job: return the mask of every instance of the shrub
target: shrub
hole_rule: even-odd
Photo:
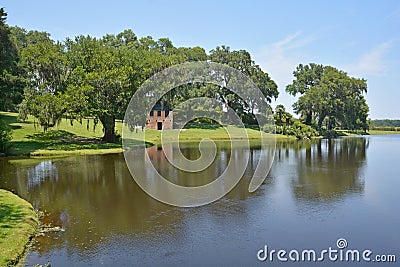
[[[269,124],[265,124],[263,127],[263,131],[267,133],[274,133],[272,134],[276,133],[276,128],[281,126],[276,126]]]
[[[338,137],[338,133],[334,130],[324,130],[322,133],[322,135],[326,138],[336,138]]]
[[[302,122],[295,120],[292,124],[288,126],[284,125],[277,125],[275,128],[275,133],[280,134],[294,136],[298,139],[310,138],[313,136],[318,136],[319,134],[317,131],[310,126],[302,123]],[[269,133],[273,132],[271,128],[267,123],[263,128],[264,131]]]
[[[0,121],[0,152],[5,152],[9,145],[9,143],[11,140],[12,139],[11,130],[4,121]]]

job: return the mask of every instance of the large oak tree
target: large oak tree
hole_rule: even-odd
[[[319,129],[325,126],[329,131],[335,127],[340,126],[341,128],[353,130],[360,129],[367,130],[367,119],[369,109],[363,94],[367,92],[367,84],[365,79],[351,77],[345,72],[330,66],[325,66],[311,63],[307,65],[299,64],[293,73],[295,77],[292,83],[286,87],[286,91],[294,96],[300,94],[298,101],[294,103],[293,107],[295,112],[301,115],[302,120],[309,125],[313,125]]]
[[[0,110],[16,110],[16,105],[21,101],[24,84],[22,77],[23,73],[19,65],[19,59],[18,52],[12,39],[11,28],[6,24],[7,14],[3,8],[0,8]]]

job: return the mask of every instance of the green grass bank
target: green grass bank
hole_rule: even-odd
[[[4,189],[0,189],[0,266],[13,266],[22,260],[25,250],[27,245],[38,229],[39,222],[36,214],[32,207],[32,205],[18,196]]]
[[[18,121],[18,113],[4,112],[0,112],[0,119],[6,122],[13,129],[12,136],[11,147],[7,153],[11,155],[22,155],[52,157],[59,156],[87,154],[95,154],[118,153],[123,152],[121,144],[117,143],[105,143],[100,141],[103,134],[103,128],[100,122],[95,128],[92,120],[84,120],[80,123],[76,121],[71,125],[70,121],[66,119],[62,119],[60,124],[45,132],[42,128],[34,123],[34,118],[30,117],[25,121]],[[199,127],[185,129],[179,133],[180,141],[198,141],[204,138],[211,138],[214,140],[229,140],[230,138],[225,129],[214,125],[203,125]],[[153,130],[146,130],[145,133],[145,139],[148,145],[161,143],[161,131]],[[259,140],[261,136],[259,131],[251,129],[246,129],[248,136],[250,140]],[[383,134],[400,134],[400,131],[390,131],[371,130],[366,133],[372,135]],[[232,133],[232,139],[242,139],[238,128],[231,127]],[[289,136],[277,134],[274,136],[278,140],[295,140],[295,136]],[[122,134],[122,122],[117,122],[115,127],[117,134]],[[141,140],[145,132],[139,131],[132,136]],[[170,135],[180,130],[173,130],[169,131],[165,131],[165,139],[168,140]],[[344,131],[338,131],[344,136],[359,135],[356,133],[351,133]],[[263,138],[269,138],[273,137],[272,135],[263,133]]]
[[[12,130],[12,137],[11,146],[8,154],[13,155],[46,156],[61,156],[68,155],[91,154],[117,153],[122,152],[121,144],[109,143],[103,143],[100,139],[103,135],[101,123],[95,128],[92,120],[84,120],[80,123],[75,121],[72,126],[69,120],[63,119],[60,124],[45,132],[40,126],[34,123],[34,118],[30,117],[25,121],[18,121],[18,113],[0,112],[0,119],[5,121]],[[117,127],[117,131],[121,132],[122,123],[118,123]]]
[[[123,151],[121,144],[111,143],[104,143],[100,140],[103,134],[103,128],[100,122],[94,129],[93,120],[84,120],[80,123],[76,121],[71,125],[70,121],[66,119],[62,119],[60,124],[45,132],[42,128],[34,123],[34,118],[29,116],[27,121],[18,121],[18,113],[4,112],[0,112],[0,119],[5,121],[13,130],[12,135],[13,137],[9,151],[9,155],[23,155],[48,157],[72,155],[89,154],[119,153]],[[229,140],[229,136],[223,127],[215,127],[215,125],[201,128],[192,128],[181,131],[179,137],[181,141],[197,141],[206,138],[211,138],[214,140]],[[161,144],[161,132],[156,130],[145,130],[145,140],[149,144]],[[250,140],[256,140],[261,138],[260,132],[252,129],[246,129],[248,136]],[[233,133],[232,138],[241,140],[242,136],[239,133],[239,129],[235,127],[230,127]],[[276,139],[291,140],[296,138],[282,135],[275,135]],[[122,133],[122,123],[117,121],[116,126],[117,135]],[[142,140],[144,133],[139,130],[134,138]],[[172,130],[166,132],[166,140],[169,140],[168,136],[180,130]],[[263,134],[264,137],[272,137],[271,135]]]

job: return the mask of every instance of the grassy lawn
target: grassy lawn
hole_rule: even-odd
[[[355,133],[353,132],[349,132],[346,130],[337,130],[337,132],[342,134],[345,136],[351,136],[368,135],[379,135],[396,134],[400,134],[400,131],[393,131],[375,130],[368,130],[367,133],[364,133],[363,131]]]
[[[103,135],[101,122],[94,130],[93,120],[83,120],[82,123],[75,121],[72,126],[69,120],[63,119],[59,125],[46,132],[39,126],[35,125],[33,117],[29,117],[27,121],[23,122],[17,119],[18,113],[0,112],[0,119],[6,121],[9,126],[13,129],[10,153],[12,155],[49,156],[59,156],[81,154],[93,154],[116,153],[122,152],[122,148],[121,144],[109,143],[104,143],[99,140]],[[229,140],[229,136],[223,127],[219,127],[215,125],[206,125],[201,128],[192,128],[181,131],[179,137],[181,141],[197,141],[207,137],[216,140]],[[161,131],[153,130],[147,130],[144,132],[138,131],[133,138],[141,140],[145,132],[145,139],[148,144],[157,144],[161,143]],[[252,129],[246,129],[248,136],[250,140],[256,140],[261,138],[260,132]],[[238,140],[243,139],[238,128],[232,126],[228,126],[233,133],[231,137]],[[287,140],[296,138],[282,135],[274,135],[278,140]],[[116,133],[122,134],[122,122],[116,122]],[[167,140],[172,138],[167,137],[180,130],[164,131]],[[274,136],[270,134],[263,133],[263,137],[270,138]]]
[[[114,153],[122,152],[122,148],[120,144],[108,143],[104,143],[99,140],[103,136],[101,123],[93,131],[93,121],[86,122],[86,120],[81,123],[75,121],[72,126],[69,120],[63,119],[59,125],[46,132],[39,126],[34,124],[33,118],[29,117],[27,121],[23,122],[17,120],[18,114],[16,113],[0,112],[0,119],[6,121],[9,126],[13,129],[10,153],[12,155],[50,156],[73,154],[91,154]],[[116,129],[123,127],[119,122]]]
[[[59,125],[46,132],[39,126],[35,125],[33,117],[29,117],[27,121],[23,122],[17,120],[18,113],[0,112],[0,120],[4,120],[13,130],[13,138],[9,154],[14,155],[47,156],[58,156],[82,154],[94,154],[117,153],[123,152],[121,144],[100,142],[103,134],[103,128],[100,122],[94,130],[93,120],[84,120],[80,123],[75,121],[72,126],[69,120],[63,119]],[[197,141],[207,137],[216,140],[231,140],[227,132],[224,128],[217,125],[202,125],[195,128],[191,127],[180,132],[179,137],[179,141]],[[139,140],[145,139],[148,145],[161,143],[161,131],[153,130],[147,130],[143,132],[139,130],[138,132],[133,134],[132,137]],[[278,140],[292,140],[296,139],[294,136],[274,135],[263,133],[263,138],[269,138],[274,137]],[[261,136],[259,131],[247,128],[246,131],[250,140],[259,140]],[[366,133],[370,135],[387,134],[400,134],[400,131],[391,131],[371,130]],[[231,138],[238,140],[245,138],[239,134],[240,129],[229,125],[228,127],[233,133]],[[172,135],[180,130],[169,130],[163,132],[167,141],[172,139]],[[345,131],[338,130],[339,133],[345,136],[359,135],[364,133],[352,133]],[[122,134],[122,122],[116,122],[116,133]]]
[[[0,266],[13,266],[20,260],[24,253],[25,247],[38,228],[38,218],[31,205],[31,204],[10,192],[2,189],[0,189]]]
[[[375,130],[370,130],[367,132],[371,135],[380,135],[395,134],[400,134],[400,131],[391,131]]]
[[[170,130],[161,132],[156,130],[147,130],[144,132],[138,131],[140,132],[132,134],[132,138],[136,138],[143,141],[143,138],[148,142],[155,144],[161,143],[161,133],[165,141],[174,140],[173,136],[179,132],[179,137],[179,141],[196,141],[200,140],[204,138],[209,138],[215,140],[241,140],[247,138],[242,135],[242,130],[234,126],[227,126],[227,127],[231,133],[231,136],[229,136],[227,131],[222,127],[193,128],[186,129],[180,130]],[[257,140],[261,139],[260,131],[246,128],[247,135],[250,140]],[[276,139],[295,139],[295,137],[290,137],[282,135],[274,135],[265,133],[261,133],[263,138],[271,138],[276,137]]]

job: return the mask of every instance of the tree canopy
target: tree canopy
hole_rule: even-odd
[[[365,79],[356,78],[348,76],[346,72],[342,71],[330,66],[325,66],[313,63],[306,65],[300,64],[293,73],[296,79],[286,87],[286,91],[290,94],[295,95],[299,94],[300,96],[293,106],[295,112],[301,115],[301,119],[308,125],[313,125],[320,130],[325,126],[328,131],[338,127],[351,130],[362,129],[366,130],[368,126],[367,120],[369,109],[363,94],[367,92],[367,84]]]
[[[252,123],[255,119],[254,114],[259,106],[259,101],[270,103],[272,99],[278,96],[277,85],[251,58],[250,54],[246,50],[232,51],[226,46],[218,47],[208,55],[204,49],[198,46],[194,47],[175,47],[168,38],[162,38],[155,40],[150,36],[138,38],[132,30],[126,30],[115,35],[109,33],[101,38],[86,36],[77,36],[73,38],[67,38],[64,42],[53,41],[47,32],[28,31],[15,26],[11,31],[11,38],[20,58],[20,65],[24,70],[25,84],[24,97],[19,107],[21,117],[25,119],[28,114],[33,115],[45,130],[56,125],[62,117],[80,121],[84,118],[89,117],[94,118],[95,122],[101,121],[104,131],[103,141],[116,142],[115,127],[115,119],[122,119],[131,97],[143,82],[154,74],[173,65],[189,61],[203,61],[210,60],[228,65],[240,71],[249,76],[262,92],[258,99],[254,99],[250,96],[246,99],[242,99],[227,89],[208,84],[188,84],[175,89],[161,99],[163,104],[172,107],[191,97],[200,96],[206,96],[216,98],[235,109],[245,122]]]
[[[19,61],[18,52],[16,47],[12,40],[11,29],[6,23],[7,15],[3,8],[0,8],[0,110],[15,110],[17,104],[21,101],[23,86],[23,81],[21,80],[19,75],[21,74],[19,66]]]
[[[116,119],[122,119],[127,106],[132,96],[144,81],[156,73],[176,64],[191,61],[209,61],[225,64],[241,72],[252,80],[262,93],[256,96],[243,93],[241,97],[229,90],[230,76],[219,77],[225,85],[218,85],[195,82],[180,86],[162,97],[161,104],[172,108],[190,98],[197,97],[210,97],[219,100],[220,106],[214,107],[221,112],[226,106],[230,106],[246,124],[255,124],[255,114],[279,95],[277,85],[271,78],[252,58],[247,50],[231,50],[229,46],[218,46],[207,53],[202,47],[175,47],[169,38],[154,39],[150,36],[138,37],[132,30],[128,29],[116,34],[107,34],[100,38],[81,35],[54,42],[49,33],[8,26],[6,22],[7,15],[2,7],[0,13],[0,110],[19,110],[22,119],[32,114],[45,130],[54,126],[64,117],[69,118],[72,123],[89,117],[94,119],[95,125],[101,120],[104,131],[103,141],[116,142],[115,125]],[[301,121],[297,122],[285,109],[281,104],[276,107],[274,119],[282,132],[305,129],[308,136],[316,133],[307,125],[319,130],[330,130],[336,127],[352,130],[368,128],[367,118],[369,110],[364,95],[367,91],[367,80],[348,76],[346,72],[332,67],[311,63],[307,65],[300,64],[293,73],[295,78],[286,88],[287,93],[299,97],[293,107],[295,112],[301,115]],[[187,105],[187,111],[197,107]]]

